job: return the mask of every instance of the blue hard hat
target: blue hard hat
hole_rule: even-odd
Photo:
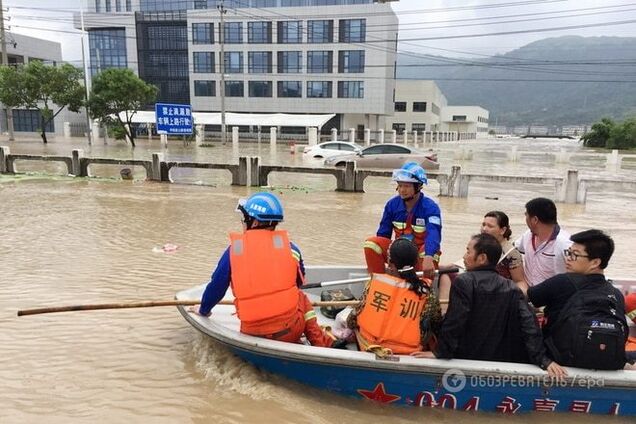
[[[406,162],[401,168],[393,170],[392,180],[398,182],[409,182],[421,184],[427,184],[427,178],[425,170],[416,162]]]
[[[252,195],[246,199],[240,199],[238,204],[237,209],[246,215],[261,222],[279,222],[283,221],[284,213],[282,204],[276,195],[268,192],[260,192]]]

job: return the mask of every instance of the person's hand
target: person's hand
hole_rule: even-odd
[[[209,317],[211,314],[211,312],[206,315],[201,314],[199,310],[200,305],[193,305],[195,306],[191,306],[188,308],[188,312],[193,313],[200,316]]]
[[[436,358],[436,357],[432,351],[417,351],[412,353],[409,355],[418,358]]]
[[[546,370],[549,376],[558,379],[560,379],[567,376],[567,370],[554,361],[553,361],[547,366]]]
[[[425,277],[432,278],[434,275],[435,269],[433,259],[433,257],[429,256],[424,256],[422,259],[422,268],[423,276]]]

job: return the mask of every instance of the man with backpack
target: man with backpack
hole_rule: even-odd
[[[546,322],[544,329],[545,344],[551,356],[561,365],[592,369],[622,369],[625,364],[625,344],[629,330],[626,322],[624,297],[603,275],[614,250],[614,242],[609,236],[599,230],[592,229],[574,234],[570,238],[573,243],[569,248],[564,250],[567,273],[557,275],[538,285],[529,288],[527,293],[529,301],[536,307],[546,306],[544,311]]]

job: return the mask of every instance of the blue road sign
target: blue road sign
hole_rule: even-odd
[[[155,103],[155,113],[157,129],[157,134],[180,135],[192,134],[193,130],[193,122],[191,112],[191,105],[177,104],[169,104]]]

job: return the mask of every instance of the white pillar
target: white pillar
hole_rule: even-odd
[[[413,138],[413,143],[415,147],[417,147],[418,139],[418,135],[417,130],[413,130],[412,132]]]
[[[65,138],[70,138],[71,136],[71,130],[70,123],[68,122],[64,122],[63,127],[63,134]]]
[[[309,146],[313,146],[317,144],[318,136],[318,132],[316,127],[310,127],[308,133],[308,144]]]
[[[161,134],[160,137],[160,143],[162,143],[166,149],[168,147],[168,143],[167,134]]]
[[[205,126],[203,125],[196,125],[195,128],[196,134],[195,138],[196,140],[196,144],[199,145],[203,143],[205,138]]]
[[[332,128],[331,131],[331,137],[332,141],[337,141],[338,135],[338,130],[336,128]]]
[[[92,131],[93,139],[95,139],[96,140],[99,136],[100,125],[98,120],[94,120],[93,122],[92,120],[92,127],[93,127]]]
[[[383,129],[379,129],[378,132],[378,143],[382,143],[381,144],[385,143],[385,130]]]
[[[232,129],[232,146],[233,156],[237,156],[238,155],[239,147],[239,127],[237,126],[233,126]]]
[[[354,143],[355,141],[355,128],[350,128],[349,131],[349,142]]]
[[[392,129],[391,132],[391,143],[396,144],[397,142],[397,131],[394,129]]]
[[[271,127],[270,130],[270,147],[275,148],[277,140],[277,128],[275,127]]]
[[[146,122],[147,132],[147,137],[149,141],[151,140],[152,136],[152,123],[148,122],[147,124]]]
[[[365,128],[364,133],[364,142],[365,146],[369,146],[370,144],[371,135],[371,131],[369,128]]]
[[[610,165],[615,165],[619,164],[618,154],[618,150],[614,149],[613,149],[610,154],[607,154],[607,164]]]
[[[403,144],[406,145],[408,144],[408,133],[405,129],[403,132]]]

